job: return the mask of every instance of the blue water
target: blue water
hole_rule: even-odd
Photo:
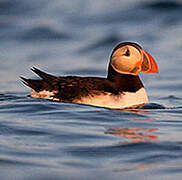
[[[160,1],[130,0],[126,1],[100,0],[51,1],[35,0],[28,1],[20,0],[0,1],[0,105],[0,179],[10,180],[55,179],[138,179],[181,179],[182,173],[182,87],[181,73],[182,69],[181,63],[182,55],[182,5],[181,1]],[[138,43],[154,57],[159,66],[160,74],[141,74],[150,99],[150,104],[139,110],[121,111],[68,103],[54,102],[41,99],[33,99],[27,96],[30,90],[21,83],[19,76],[35,77],[29,69],[34,66],[56,75],[80,75],[105,76],[110,52],[115,45],[121,41],[133,41]]]

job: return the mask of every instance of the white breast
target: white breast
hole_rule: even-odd
[[[148,102],[148,99],[147,94],[144,88],[141,88],[141,89],[134,93],[130,92],[126,92],[119,95],[114,95],[110,93],[103,95],[96,96],[92,97],[88,97],[82,98],[81,100],[74,102],[76,103],[87,104],[97,106],[105,107],[109,108],[118,109],[128,108],[134,106],[145,104],[149,103]]]

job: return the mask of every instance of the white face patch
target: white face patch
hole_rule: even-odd
[[[91,97],[87,97],[83,98],[80,100],[75,102],[75,103],[86,104],[97,106],[110,108],[115,109],[121,109],[128,108],[134,106],[143,104],[147,104],[148,102],[148,98],[146,92],[144,88],[141,88],[141,89],[134,93],[130,92],[125,92],[124,94],[118,95],[113,95],[109,93],[107,94]]]
[[[114,70],[118,72],[118,73],[129,74],[137,75],[138,73],[141,69],[142,60],[142,56],[140,51],[134,47],[129,45],[125,46],[124,46],[116,50],[113,54],[110,61],[110,65],[114,68]]]

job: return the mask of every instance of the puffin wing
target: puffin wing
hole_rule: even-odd
[[[104,94],[109,92],[113,94],[117,94],[118,93],[109,83],[105,78],[87,77],[68,76],[66,77],[58,77],[56,85],[58,89],[58,93],[56,95],[55,93],[55,98],[57,98],[63,101],[68,102],[75,102],[83,98],[84,97],[92,97],[96,95]]]
[[[27,79],[23,77],[20,77],[23,81],[24,84],[28,86],[32,89],[32,94],[31,92],[30,96],[39,98],[43,98],[57,100],[67,102],[74,102],[84,97],[98,95],[106,93],[118,94],[118,93],[112,86],[109,82],[109,81],[104,78],[92,77],[81,77],[75,76],[59,77],[53,76],[55,75],[48,74],[34,67],[34,68],[30,69],[39,76],[42,78],[40,80],[34,79]]]

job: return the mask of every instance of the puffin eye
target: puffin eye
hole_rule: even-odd
[[[124,55],[126,56],[130,56],[130,52],[128,48]]]

